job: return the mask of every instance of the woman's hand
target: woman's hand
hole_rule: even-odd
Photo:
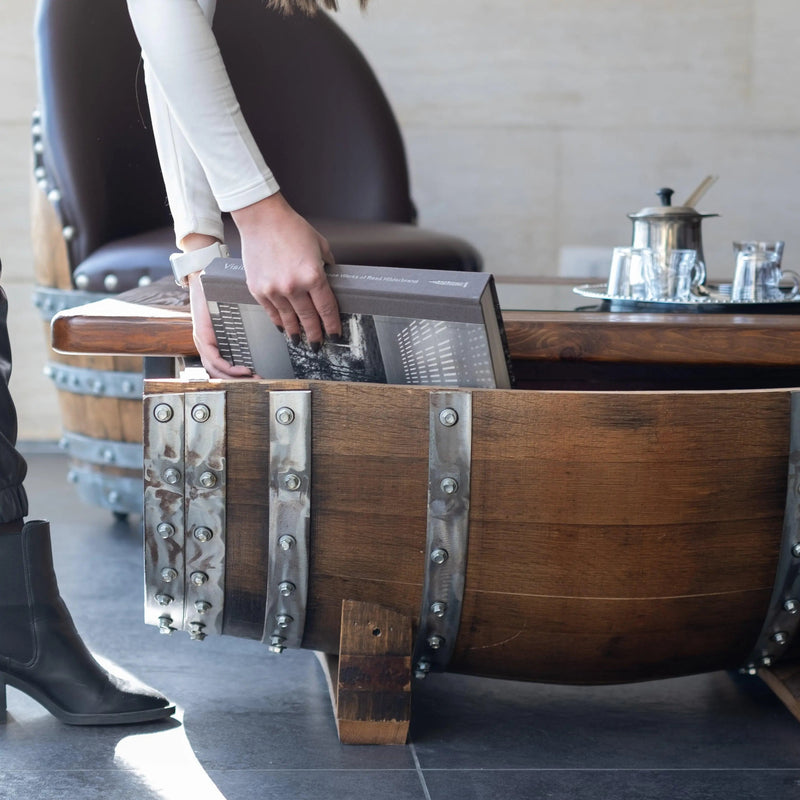
[[[253,377],[252,371],[247,366],[234,366],[221,357],[217,344],[199,273],[195,273],[189,277],[190,304],[193,324],[193,338],[203,365],[210,377],[215,378],[242,378]]]
[[[323,265],[335,262],[326,240],[277,193],[245,208],[231,213],[241,235],[243,259],[249,291],[270,316],[274,324],[296,342],[303,331],[310,346],[315,349],[322,345],[324,335],[337,336],[342,333],[338,305],[325,273]]]

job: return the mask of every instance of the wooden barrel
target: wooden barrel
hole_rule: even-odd
[[[50,346],[50,320],[57,312],[107,296],[74,289],[65,240],[70,231],[62,227],[43,180],[42,186],[35,182],[31,188],[32,210],[32,234],[36,287],[34,301],[41,311],[49,354],[45,371],[51,377],[58,395],[62,429],[61,447],[71,455],[69,479],[76,487],[81,498],[88,503],[106,508],[119,515],[140,514],[142,509],[142,441],[141,400],[143,384],[142,359],[137,357],[77,356],[56,353]]]
[[[449,669],[476,675],[576,684],[617,683],[740,667],[754,648],[770,607],[782,542],[790,450],[790,390],[694,392],[567,392],[472,390],[471,464],[468,545],[460,626]],[[311,510],[308,602],[302,647],[332,653],[338,650],[342,600],[380,603],[419,621],[426,568],[430,392],[429,388],[322,383],[146,381],[146,395],[225,390],[225,456],[226,510],[224,634],[261,639],[264,622],[268,527],[269,393],[280,389],[311,389]],[[157,536],[158,509],[151,509],[145,525],[145,539]]]

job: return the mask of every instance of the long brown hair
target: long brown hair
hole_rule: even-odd
[[[290,14],[297,10],[310,15],[316,13],[321,6],[329,10],[338,10],[338,0],[268,0],[268,5],[285,13]],[[362,9],[366,8],[368,0],[359,0]]]

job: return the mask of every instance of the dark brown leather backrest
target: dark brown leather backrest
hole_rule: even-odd
[[[105,242],[171,223],[149,122],[138,46],[128,17],[125,0],[43,0],[38,4],[35,28],[39,82],[39,105],[43,124],[44,163],[51,178],[61,193],[61,211],[65,222],[75,228],[75,236],[70,245],[71,262],[74,266]]]
[[[215,21],[218,39],[239,100],[256,138],[289,201],[304,215],[321,218],[407,222],[414,220],[404,148],[395,118],[374,74],[354,44],[327,15],[286,17],[265,8],[260,0],[220,0]],[[74,266],[106,242],[171,224],[151,133],[138,46],[127,13],[125,0],[38,0],[35,28],[45,165],[62,196],[61,214],[77,233],[69,247]]]

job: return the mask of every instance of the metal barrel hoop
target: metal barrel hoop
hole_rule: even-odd
[[[185,394],[184,414],[186,467],[185,472],[185,618],[184,627],[193,639],[202,640],[209,633],[221,634],[225,584],[227,458],[226,453],[225,392],[198,391]]]
[[[760,667],[770,667],[783,657],[796,636],[800,627],[800,392],[791,392],[790,435],[786,500],[781,543],[775,581],[767,614],[759,636],[741,671],[754,676]]]
[[[430,394],[429,413],[429,455],[427,541],[425,557],[425,571],[419,627],[416,640],[413,661],[416,677],[423,677],[432,670],[441,671],[446,669],[452,657],[460,623],[467,563],[469,521],[472,420],[472,395],[468,392],[436,391]]]
[[[162,634],[185,629],[195,641],[204,639],[207,633],[222,633],[224,597],[226,523],[226,444],[225,391],[149,395],[144,397],[144,486],[145,600],[145,622],[158,626]]]
[[[280,653],[287,648],[299,648],[302,643],[305,625],[309,576],[311,493],[311,391],[273,391],[269,393],[270,432],[269,475],[268,571],[266,589],[266,606],[262,639],[272,652]]]

